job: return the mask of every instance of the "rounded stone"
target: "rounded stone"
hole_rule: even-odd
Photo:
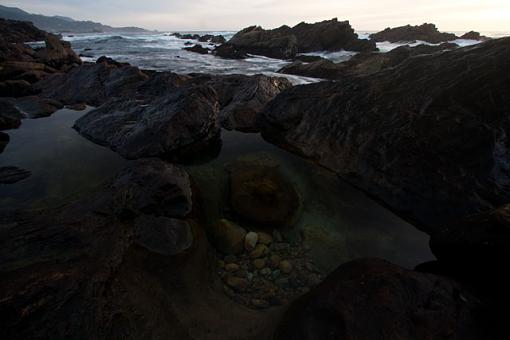
[[[255,259],[253,262],[253,264],[255,268],[260,270],[261,269],[265,267],[266,265],[266,260],[264,259]]]
[[[259,258],[265,256],[269,251],[269,250],[266,245],[260,244],[258,244],[255,248],[250,254],[250,257],[253,258]]]
[[[239,270],[239,265],[234,263],[230,263],[226,265],[225,266],[225,270],[228,272],[235,272]]]
[[[258,240],[258,234],[254,232],[250,232],[246,234],[244,242],[244,246],[247,251],[252,251],[256,247]]]
[[[292,272],[293,268],[293,266],[291,262],[287,260],[284,260],[279,263],[279,267],[280,271],[286,274],[288,274]]]
[[[225,219],[221,219],[211,227],[210,232],[211,240],[215,247],[220,251],[225,254],[240,254],[243,250],[243,243],[246,235],[246,231],[241,227],[233,222]]]

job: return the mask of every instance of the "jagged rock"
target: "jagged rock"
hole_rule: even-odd
[[[17,167],[11,166],[7,166],[5,167],[0,167],[0,184],[13,184],[25,179],[31,176],[31,172]]]
[[[76,121],[74,128],[83,135],[99,144],[106,145],[123,156],[129,159],[158,156],[178,159],[192,155],[200,149],[205,149],[211,144],[216,142],[220,131],[218,116],[219,110],[216,93],[209,86],[182,88],[166,95],[149,101],[136,100],[124,98],[112,99],[97,109],[90,112]]]
[[[252,26],[244,29],[239,32],[230,39],[227,44],[247,53],[282,59],[292,59],[298,53],[303,53],[315,51],[338,51],[343,49],[357,51],[371,51],[376,50],[375,44],[371,41],[359,39],[357,35],[351,27],[348,21],[340,22],[334,19],[313,24],[301,23],[293,27],[284,26],[271,30],[266,30],[258,26]]]
[[[226,42],[226,39],[221,35],[212,35],[208,34],[206,35],[200,36],[198,39],[199,42],[210,42],[216,44],[222,44]]]
[[[181,253],[191,247],[193,239],[192,231],[190,225],[185,221],[161,216],[157,217],[149,215],[143,215],[135,219],[135,242],[142,247],[154,253],[165,256],[173,256]]]
[[[59,74],[53,75],[35,84],[34,87],[41,91],[40,96],[57,100],[67,105],[86,103],[92,106],[98,106],[102,104],[112,97],[132,97],[136,92],[136,87],[150,78],[136,67],[112,62],[106,59],[101,59],[97,64],[87,64],[73,69],[69,72],[65,74]]]
[[[388,41],[393,43],[398,42],[413,42],[418,40],[433,43],[440,43],[450,41],[457,39],[455,34],[440,32],[434,24],[425,23],[419,26],[413,26],[409,25],[393,28],[387,28],[381,32],[375,33],[370,35],[370,39],[377,42]]]
[[[299,61],[293,63],[285,66],[277,72],[281,73],[335,80],[348,76],[359,75],[369,75],[394,66],[399,64],[408,58],[417,55],[430,54],[442,51],[454,49],[459,46],[453,43],[444,43],[439,45],[419,45],[414,47],[406,46],[401,46],[386,53],[365,53],[357,54],[347,61],[339,63],[335,63],[329,60],[321,58],[317,61],[306,63]]]
[[[268,102],[274,98],[279,93],[285,89],[289,88],[293,85],[286,78],[270,77],[262,75],[247,76],[243,75],[225,75],[223,76],[201,76],[194,79],[194,82],[202,82],[215,89],[220,105],[220,119],[222,127],[231,130],[233,129],[248,132],[257,132],[256,122],[258,114]]]
[[[0,17],[0,37],[6,41],[10,43],[41,41],[44,41],[47,35],[47,33],[35,27],[32,23],[28,22],[12,20],[7,20]]]
[[[71,66],[74,64],[78,65],[82,63],[81,59],[73,51],[69,42],[61,41],[55,35],[48,34],[45,40],[46,48],[37,50],[36,53],[36,59],[40,60],[44,64],[54,68],[59,69],[65,66]]]
[[[116,206],[123,211],[135,215],[139,213],[181,218],[185,217],[192,209],[192,196],[189,178],[187,173],[182,169],[174,165],[155,158],[151,159],[142,159],[132,162],[132,164],[121,171],[112,185],[115,193]]]
[[[247,53],[240,49],[235,46],[225,43],[215,48],[213,52],[216,56],[227,59],[244,59],[248,57]]]
[[[510,201],[508,152],[506,136],[510,134],[507,115],[510,109],[508,86],[502,86],[510,80],[510,39],[504,38],[447,52],[410,58],[394,68],[365,77],[351,77],[335,83],[327,82],[295,87],[285,90],[269,103],[259,118],[263,137],[274,143],[317,161],[384,202],[389,207],[428,231],[436,229],[448,222],[478,211],[487,210]]]
[[[25,116],[16,108],[14,99],[0,98],[0,130],[12,129],[17,128],[21,125],[21,120]]]
[[[476,40],[481,41],[486,41],[490,39],[489,37],[483,36],[478,32],[474,31],[470,31],[460,36],[460,39]]]
[[[382,260],[372,259],[364,259],[350,262],[341,266],[310,292],[292,303],[276,333],[275,339],[281,340],[300,339],[304,340],[363,339],[379,338],[384,339],[483,339],[483,326],[477,317],[478,300],[456,282],[443,277],[406,270]]]
[[[204,48],[202,45],[198,44],[197,44],[192,47],[189,47],[183,48],[184,50],[196,53],[203,54],[209,54],[209,50],[210,51],[208,48]]]

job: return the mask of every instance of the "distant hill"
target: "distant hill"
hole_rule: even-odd
[[[47,16],[35,14],[31,14],[15,7],[8,7],[0,5],[0,18],[23,21],[30,21],[38,28],[45,31],[55,33],[80,33],[123,32],[147,32],[147,30],[136,27],[113,27],[90,21],[77,21],[69,17],[57,16]]]

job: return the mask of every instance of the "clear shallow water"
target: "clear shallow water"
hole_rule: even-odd
[[[48,118],[32,119],[24,119],[19,129],[3,131],[10,136],[10,140],[5,149],[0,155],[0,167],[7,166],[16,166],[31,171],[32,175],[26,179],[14,184],[0,184],[0,209],[23,208],[33,208],[56,205],[66,202],[98,188],[119,171],[125,162],[121,157],[112,151],[89,141],[78,134],[72,127],[75,120],[90,110],[80,112],[66,109],[61,109]]]
[[[356,258],[365,257],[379,257],[408,268],[413,268],[418,264],[434,259],[428,245],[429,237],[369,198],[362,192],[344,182],[331,172],[267,143],[257,134],[223,131],[222,136],[223,146],[217,158],[205,164],[187,166],[188,171],[200,189],[205,217],[203,222],[211,224],[229,214],[226,202],[226,196],[228,176],[224,166],[237,159],[255,161],[268,158],[279,163],[280,168],[288,179],[293,183],[303,200],[303,211],[290,233],[291,237],[302,238],[310,250],[312,259],[325,274],[334,269],[340,264]],[[251,229],[247,225],[242,226]]]

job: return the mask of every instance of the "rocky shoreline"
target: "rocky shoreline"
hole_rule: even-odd
[[[375,53],[375,42],[359,39],[348,23],[335,20],[267,30],[255,26],[244,30],[215,50],[238,58],[252,53],[287,59],[308,51],[350,49],[365,52],[345,63],[332,65],[324,60],[301,60],[281,71],[336,80],[295,87],[285,78],[263,76],[183,74],[145,70],[102,56],[96,63],[82,63],[67,43],[28,24],[0,20],[0,42],[0,131],[20,127],[22,119],[44,117],[65,106],[81,110],[87,105],[96,107],[76,121],[74,128],[86,138],[131,159],[128,166],[98,192],[56,208],[24,211],[0,210],[0,316],[0,337],[7,339],[51,338],[292,339],[386,338],[435,339],[497,339],[503,332],[502,313],[509,299],[502,269],[508,263],[509,219],[508,113],[510,38],[494,39],[472,47],[458,48],[452,45],[402,47],[387,54]],[[201,217],[200,190],[181,164],[219,151],[222,129],[261,133],[269,142],[317,162],[368,193],[429,234],[436,261],[408,270],[379,259],[359,259],[342,265],[325,277],[309,258],[304,244],[286,238],[285,231],[302,209],[299,193],[273,164],[241,162],[229,164],[228,201],[232,215],[205,226]],[[451,40],[431,25],[383,31],[376,39]],[[30,175],[30,169],[0,168],[0,182],[10,183]],[[46,39],[46,47],[34,50],[23,42]],[[8,134],[0,132],[0,150],[9,142]],[[216,37],[180,37],[184,39],[222,40]],[[423,39],[424,30],[435,38]]]

